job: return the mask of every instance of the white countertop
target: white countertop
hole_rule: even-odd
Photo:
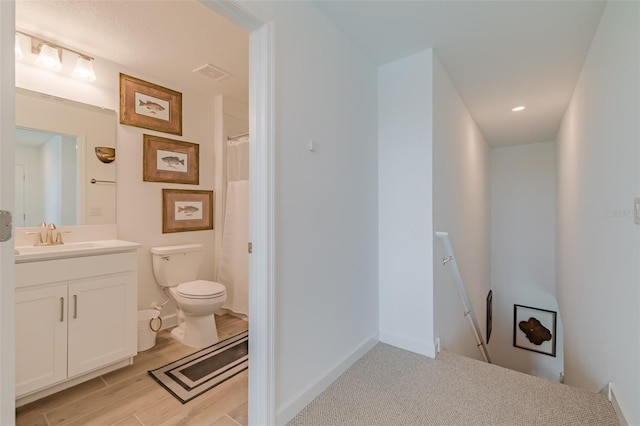
[[[38,261],[87,256],[92,256],[104,254],[133,251],[141,247],[141,244],[120,240],[99,240],[97,241],[71,242],[58,245],[22,246],[15,247],[16,252],[15,257],[15,263],[37,262]]]

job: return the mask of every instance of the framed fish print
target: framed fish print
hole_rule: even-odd
[[[120,123],[177,135],[182,135],[182,93],[127,75],[120,73]]]
[[[514,307],[514,321],[513,346],[555,357],[556,355],[556,322],[557,312],[553,311],[515,304]]]
[[[214,213],[214,204],[213,191],[199,190],[163,189],[163,233],[170,233],[213,229]]]
[[[199,145],[194,143],[174,140],[156,136],[143,134],[143,181],[189,184],[199,185]]]

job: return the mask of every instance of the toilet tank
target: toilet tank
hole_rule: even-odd
[[[154,275],[158,284],[163,287],[171,287],[186,282],[196,280],[201,265],[203,245],[199,244],[189,244],[185,245],[158,247],[151,248]]]

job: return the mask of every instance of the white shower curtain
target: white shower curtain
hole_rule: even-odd
[[[217,281],[225,285],[228,297],[222,307],[239,314],[248,315],[248,282],[249,260],[247,245],[249,240],[248,201],[249,190],[248,171],[248,138],[242,138],[236,141],[229,141],[227,149],[227,175],[228,179],[220,261],[217,277]]]

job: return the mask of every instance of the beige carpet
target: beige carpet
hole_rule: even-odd
[[[355,364],[290,422],[288,426],[317,425],[363,425],[571,425],[618,426],[617,418],[609,401],[602,395],[549,381],[443,351],[435,360],[380,343]]]

